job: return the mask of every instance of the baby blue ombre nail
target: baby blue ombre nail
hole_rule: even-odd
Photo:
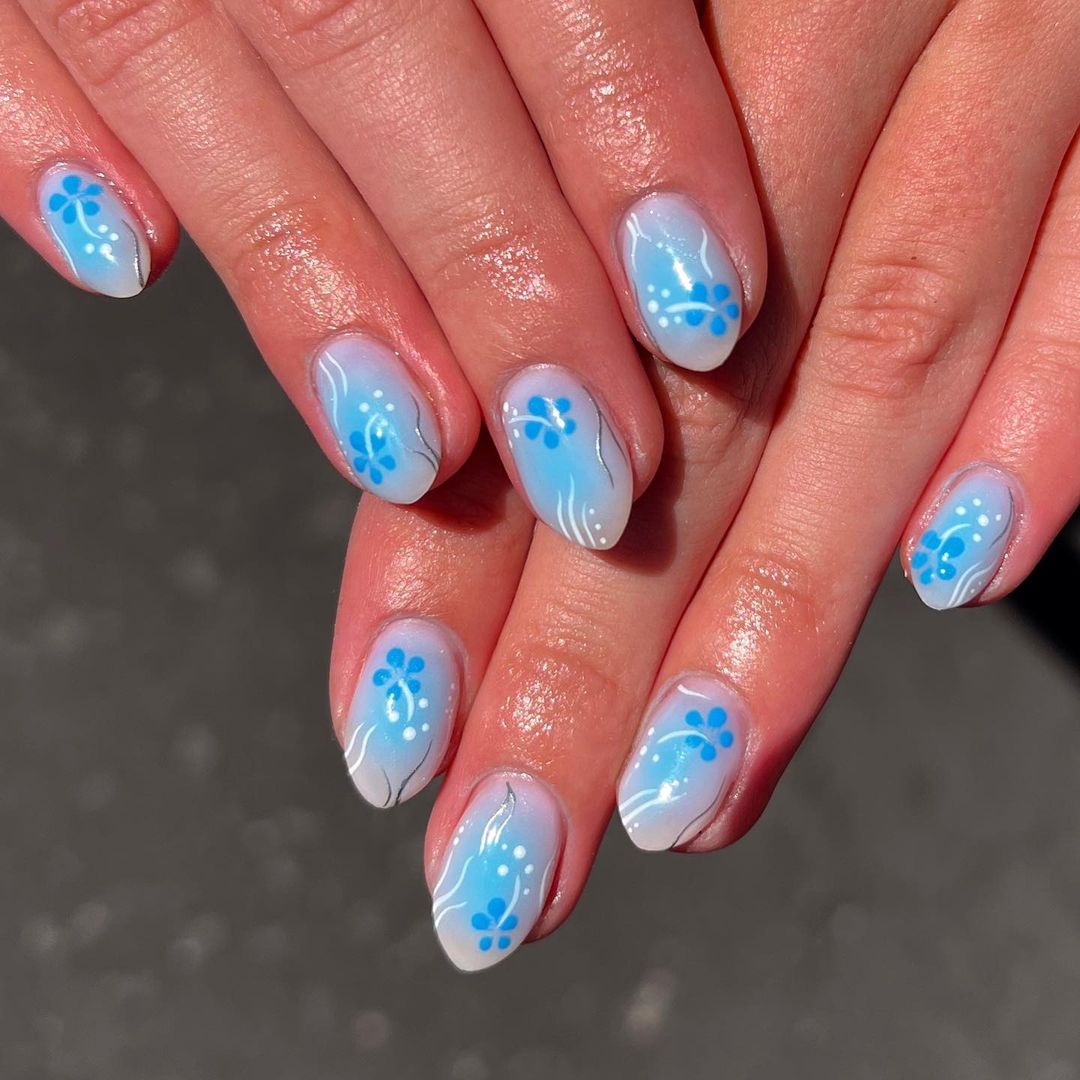
[[[543,783],[525,774],[496,775],[488,778],[476,789],[447,847],[433,892],[432,914],[437,937],[450,960],[462,971],[476,971],[492,966],[515,951],[531,931],[545,906],[564,839],[563,817],[555,799]]]
[[[726,249],[693,201],[672,193],[655,193],[640,200],[629,209],[621,225],[620,245],[624,269],[643,323],[659,354],[671,363],[693,371],[710,371],[722,365],[731,353],[739,337],[742,320],[742,285]]]
[[[572,542],[587,548],[608,549],[618,541],[626,525],[632,503],[632,478],[626,449],[598,401],[570,371],[554,365],[539,365],[524,369],[509,382],[501,398],[501,418],[508,444],[523,488],[537,516]]]
[[[945,610],[965,605],[978,597],[995,576],[1002,562],[1017,519],[1016,482],[1004,472],[989,466],[978,465],[965,470],[948,485],[929,524],[914,546],[910,558],[911,579],[919,596],[926,605],[936,610]]]
[[[649,851],[664,851],[690,841],[712,820],[740,769],[744,755],[747,726],[745,708],[734,692],[718,679],[707,675],[685,675],[671,684],[650,709],[634,751],[622,774],[618,789],[618,810],[624,827],[636,847]]]
[[[136,296],[147,284],[150,262],[150,250],[144,228],[104,177],[79,166],[58,163],[42,175],[38,190],[39,211],[45,225],[77,280],[88,289],[115,299]]]
[[[406,504],[416,502],[430,489],[438,472],[441,456],[441,440],[429,400],[397,354],[385,344],[363,333],[350,333],[339,336],[321,348],[313,359],[313,374],[319,400],[356,482],[366,490],[393,503]]]
[[[381,809],[395,806],[421,791],[437,773],[451,738],[460,695],[459,659],[449,631],[434,621],[421,618],[408,618],[392,621],[379,632],[371,646],[356,687],[345,727],[345,761],[353,784],[366,801]]]

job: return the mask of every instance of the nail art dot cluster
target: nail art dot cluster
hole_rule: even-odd
[[[363,421],[361,428],[350,432],[349,443],[357,453],[353,460],[354,467],[359,475],[367,473],[372,483],[382,485],[385,473],[395,470],[397,460],[387,447],[389,416],[396,408],[392,402],[382,403],[386,392],[379,387],[371,393],[375,403],[364,401],[358,405],[359,418]]]
[[[377,668],[372,677],[373,684],[378,687],[386,686],[386,715],[389,723],[398,724],[404,716],[406,722],[401,728],[401,738],[406,741],[411,741],[417,737],[417,727],[412,722],[418,714],[428,708],[429,700],[421,694],[422,684],[418,676],[425,669],[425,662],[421,656],[406,657],[405,651],[399,647],[394,647],[386,655],[386,667]],[[424,722],[419,724],[419,732],[426,733],[431,726]]]
[[[704,326],[708,322],[708,330],[714,337],[721,337],[728,331],[730,322],[739,318],[741,307],[731,299],[731,288],[722,282],[711,287],[703,281],[696,281],[690,289],[689,300],[670,302],[672,295],[670,288],[659,289],[660,301],[653,296],[658,292],[656,286],[650,283],[647,287],[647,292],[650,296],[646,306],[648,313],[657,316],[657,325],[663,329],[685,323],[692,327]]]

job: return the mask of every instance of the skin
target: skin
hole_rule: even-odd
[[[390,344],[432,401],[444,451],[437,482],[457,472],[475,443],[481,418],[498,427],[498,390],[514,372],[532,363],[557,361],[597,389],[629,451],[634,493],[647,487],[661,453],[660,416],[619,307],[627,290],[611,250],[596,251],[590,240],[613,231],[626,201],[658,185],[676,185],[714,214],[744,279],[745,325],[759,308],[765,277],[764,237],[742,139],[721,80],[701,41],[691,0],[679,0],[664,16],[646,0],[597,3],[591,17],[619,32],[620,46],[656,84],[664,70],[677,70],[708,116],[724,118],[707,140],[696,129],[698,114],[680,115],[659,95],[656,113],[640,119],[665,130],[633,176],[612,165],[617,152],[599,143],[561,169],[563,134],[554,122],[565,102],[564,80],[588,83],[588,57],[565,57],[558,72],[540,73],[519,28],[493,38],[470,0],[433,5],[417,0],[326,5],[310,0],[232,0],[222,9],[203,0],[25,0],[25,18],[6,0],[4,18],[20,28],[19,49],[3,47],[11,85],[29,89],[40,108],[15,113],[0,142],[13,146],[0,211],[62,270],[37,218],[31,176],[67,145],[66,128],[100,115],[154,179],[230,290],[268,363],[338,469],[350,475],[314,393],[308,361],[319,345],[341,331],[360,330]],[[110,174],[134,171],[125,152],[97,121],[80,155]],[[175,241],[175,225],[155,192],[164,241],[155,256]],[[131,183],[137,208],[151,198],[149,178],[141,174]],[[527,4],[531,17],[553,23],[558,4]],[[663,49],[646,48],[656,24],[670,22]],[[592,105],[594,132],[609,107],[603,98]],[[529,83],[524,103],[514,80],[519,67]],[[515,3],[485,13],[513,21]],[[576,187],[559,186],[572,173]]]
[[[758,322],[720,378],[698,379],[657,369],[655,378],[667,425],[666,459],[619,549],[604,558],[576,551],[540,528],[432,816],[426,849],[431,880],[472,789],[493,770],[526,770],[555,790],[566,818],[567,840],[553,893],[535,934],[543,936],[567,916],[581,889],[612,807],[612,790],[651,692],[682,670],[717,672],[739,691],[752,716],[748,752],[733,790],[689,850],[711,850],[736,840],[753,824],[839,673],[876,586],[898,542],[913,530],[944,477],[971,460],[998,460],[1024,482],[1027,508],[1002,570],[982,599],[994,599],[1019,582],[1073,507],[1080,492],[1074,423],[1077,388],[1075,174],[1069,149],[1080,120],[1080,90],[1059,20],[1078,17],[1056,4],[1039,5],[1018,37],[1011,9],[923,4],[888,13],[848,4],[844,20],[810,10],[792,24],[790,6],[767,4],[711,23],[728,80],[744,112],[770,234],[772,285]],[[362,652],[368,632],[361,596],[380,604],[388,583],[348,566],[331,683],[336,710],[351,690],[338,667]],[[375,543],[394,511],[360,507],[351,549]],[[437,554],[447,573],[471,560],[468,538]],[[1017,122],[1007,126],[981,104],[991,92]],[[820,144],[837,151],[821,167]],[[834,193],[855,191],[849,206]]]
[[[349,553],[331,685],[339,726],[368,642],[383,619],[403,613],[440,617],[462,642],[468,714],[429,831],[428,862],[433,871],[471,791],[493,769],[524,769],[546,780],[567,819],[567,844],[539,935],[561,922],[579,894],[610,810],[614,784],[651,691],[683,668],[723,673],[751,708],[750,749],[733,792],[691,850],[727,844],[752,824],[840,669],[877,581],[912,509],[920,522],[939,482],[973,454],[1007,464],[1027,488],[1026,518],[988,599],[1014,585],[1076,501],[1075,451],[1076,343],[1072,278],[1075,179],[1060,168],[1077,125],[1077,85],[1066,46],[1077,16],[1066,4],[910,3],[898,11],[852,2],[802,10],[780,1],[712,14],[707,23],[752,147],[775,270],[766,307],[729,368],[707,377],[651,368],[668,442],[661,470],[618,551],[604,558],[572,548],[533,522],[486,455],[414,512],[364,500]],[[751,311],[757,307],[764,266],[738,161],[720,153],[735,133],[717,82],[696,57],[662,52],[690,36],[649,24],[650,5],[539,5],[510,18],[507,5],[482,5],[498,57],[470,8],[417,6],[388,50],[388,30],[309,8],[231,8],[247,36],[201,5],[120,8],[29,6],[39,27],[99,110],[150,170],[215,263],[300,410],[310,409],[302,357],[326,331],[359,320],[410,340],[403,348],[448,424],[475,407],[440,384],[464,367],[482,399],[515,362],[550,349],[600,366],[630,355],[617,304],[641,338],[610,242],[612,217],[640,185],[692,184],[729,231]],[[49,116],[89,127],[88,151],[110,148],[86,101],[30,39],[47,76],[21,143],[45,148],[21,166],[24,177],[62,141]],[[635,366],[602,366],[604,389],[629,436],[639,490],[655,468],[659,434],[633,408]],[[383,81],[435,47],[452,41],[444,94],[413,78],[392,85],[413,104],[403,120],[379,109],[378,60],[393,57]],[[39,242],[24,192],[13,184],[9,216]],[[463,124],[457,106],[480,74],[482,119]],[[134,173],[122,186],[149,223],[149,180]],[[445,473],[465,457],[472,436],[450,437]],[[544,141],[532,136],[510,90],[519,92]],[[601,45],[583,57],[574,49],[595,26]],[[461,177],[444,164],[461,158],[484,166]],[[346,94],[374,64],[371,93]],[[252,99],[267,110],[254,129],[245,119]],[[504,196],[493,219],[488,186]],[[255,48],[290,89],[269,77]],[[460,204],[489,211],[461,219]]]

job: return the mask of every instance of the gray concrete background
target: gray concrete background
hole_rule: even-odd
[[[419,855],[429,798],[383,816],[367,810],[351,792],[326,720],[325,667],[352,492],[328,467],[260,362],[222,291],[190,247],[160,284],[136,302],[104,303],[70,289],[6,232],[0,236],[0,667],[0,1079],[5,1080],[432,1080],[779,1078],[865,1080],[1080,1080],[1080,688],[1075,675],[1009,608],[932,616],[894,573],[884,588],[841,684],[758,828],[732,850],[707,858],[646,858],[613,830],[579,909],[560,934],[484,976],[460,977],[445,964],[430,932]]]

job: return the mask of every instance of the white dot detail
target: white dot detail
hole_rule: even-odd
[[[517,845],[513,851],[514,858],[519,860],[524,858],[526,854],[526,848],[522,845]]]
[[[415,727],[411,726],[408,726],[402,730],[402,736],[405,741],[411,741],[415,739],[417,733]]]
[[[507,876],[509,872],[509,867],[505,864],[500,864],[497,869],[498,876],[503,877]]]

